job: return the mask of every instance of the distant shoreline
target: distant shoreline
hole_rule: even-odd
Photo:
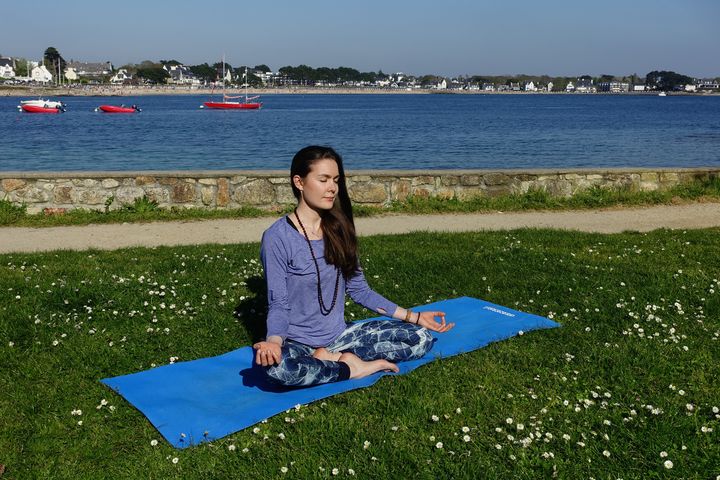
[[[113,86],[51,87],[0,86],[0,97],[60,97],[79,96],[124,97],[154,95],[203,95],[220,94],[219,89],[193,88],[170,86],[156,87],[136,86]],[[555,92],[539,91],[535,92],[515,91],[472,91],[415,89],[357,88],[288,87],[277,88],[248,89],[248,95],[299,94],[393,94],[425,95],[429,94],[452,95],[589,95],[588,93],[568,92]],[[658,95],[654,90],[643,92],[625,92],[621,93],[601,92],[594,93],[591,95]],[[697,96],[718,95],[720,92],[704,92],[700,93],[684,92],[669,92],[673,96]],[[233,95],[244,94],[246,90],[240,89],[230,89],[229,93]]]

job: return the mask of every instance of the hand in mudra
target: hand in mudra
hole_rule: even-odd
[[[256,351],[256,363],[265,367],[280,363],[282,356],[281,346],[277,343],[265,341],[261,341],[253,345],[253,347]]]
[[[444,312],[429,311],[419,312],[419,317],[417,323],[420,326],[432,331],[443,333],[448,331],[454,327],[455,323],[446,323],[445,314]],[[436,321],[436,317],[440,318],[441,322]]]

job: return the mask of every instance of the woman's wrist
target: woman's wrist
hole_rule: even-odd
[[[419,324],[420,314],[419,312],[414,312],[410,309],[406,309],[405,312],[404,316],[401,316],[401,318],[404,322],[414,324]]]

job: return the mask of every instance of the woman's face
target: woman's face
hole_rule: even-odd
[[[332,208],[338,191],[339,171],[336,161],[331,159],[321,159],[313,163],[308,174],[303,178],[297,175],[293,178],[296,187],[302,191],[302,197],[307,205],[315,209],[319,209],[328,210]]]

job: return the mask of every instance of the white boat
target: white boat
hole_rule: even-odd
[[[666,92],[663,91],[659,93],[658,96],[664,97],[667,96]]]
[[[20,106],[17,107],[21,109],[23,105],[47,108],[61,108],[65,106],[62,102],[42,99],[35,100],[25,100],[20,102]]]

